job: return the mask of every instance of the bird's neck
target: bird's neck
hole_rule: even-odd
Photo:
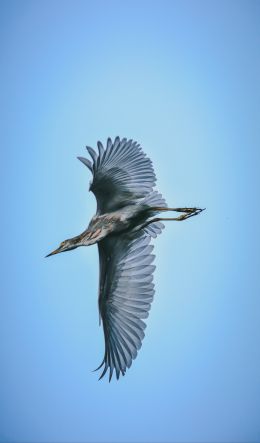
[[[76,247],[80,246],[84,246],[85,244],[84,240],[87,233],[87,230],[84,231],[80,234],[70,239],[70,243]]]
[[[77,236],[71,239],[71,243],[76,247],[81,246],[89,246],[96,243],[99,239],[99,235],[101,231],[101,229],[97,230],[93,230],[88,228],[87,229]]]

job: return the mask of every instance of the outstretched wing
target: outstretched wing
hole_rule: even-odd
[[[156,179],[151,160],[144,154],[139,144],[125,138],[121,139],[117,136],[113,144],[110,138],[108,138],[106,148],[104,148],[101,142],[97,143],[99,154],[89,147],[87,149],[94,163],[84,157],[78,157],[90,170],[93,175],[93,180],[90,186],[90,190],[94,193],[97,200],[97,211],[99,214],[113,211],[118,209],[126,204],[130,204],[152,192]]]
[[[154,295],[153,273],[156,267],[152,263],[155,256],[151,254],[153,246],[149,244],[151,239],[149,235],[140,234],[134,238],[127,233],[119,237],[109,236],[98,243],[100,263],[99,302],[100,313],[103,325],[105,342],[105,352],[103,361],[97,370],[104,366],[101,379],[109,368],[109,380],[111,380],[114,370],[118,380],[120,373],[124,375],[127,368],[131,366],[132,362],[141,346],[146,325],[142,319],[147,318]]]

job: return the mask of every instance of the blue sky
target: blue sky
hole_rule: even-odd
[[[113,1],[1,1],[1,67],[2,104],[1,108],[2,210],[1,297],[0,442],[259,442],[260,438],[259,265],[259,15],[259,1]],[[117,135],[138,140],[154,163],[160,189],[170,206],[199,206],[208,208],[203,214],[182,223],[170,223],[156,242],[156,294],[147,323],[146,337],[138,357],[124,378],[118,382],[98,381],[97,374],[90,372],[101,362],[104,347],[102,330],[98,325],[97,295],[98,273],[97,247],[82,248],[47,260],[43,257],[65,239],[83,231],[95,210],[94,196],[87,193],[90,174],[75,157],[85,154],[85,145],[95,146],[97,140]]]

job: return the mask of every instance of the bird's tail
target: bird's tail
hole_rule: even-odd
[[[156,207],[160,207],[167,208],[167,204],[164,198],[156,191],[151,192],[151,193],[140,200],[139,204],[147,210],[148,210],[151,216],[156,215],[159,211],[154,208]],[[154,211],[152,210],[155,209]]]

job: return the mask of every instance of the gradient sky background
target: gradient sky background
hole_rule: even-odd
[[[1,106],[1,185],[2,195],[1,234],[1,297],[0,438],[2,442],[260,442],[260,365],[259,188],[260,145],[259,126],[259,29],[260,1],[112,1],[1,1]],[[98,257],[96,247],[84,248],[49,259],[43,257],[65,239],[82,232],[96,208],[94,195],[86,193],[91,174],[75,157],[85,154],[85,145],[95,146],[97,140],[117,136],[137,139],[154,162],[159,188],[170,205],[207,207],[202,215],[182,223],[170,223],[156,242],[156,295],[147,324],[146,337],[138,357],[124,378],[110,383],[91,372],[103,358],[103,331],[99,328],[97,307]]]

